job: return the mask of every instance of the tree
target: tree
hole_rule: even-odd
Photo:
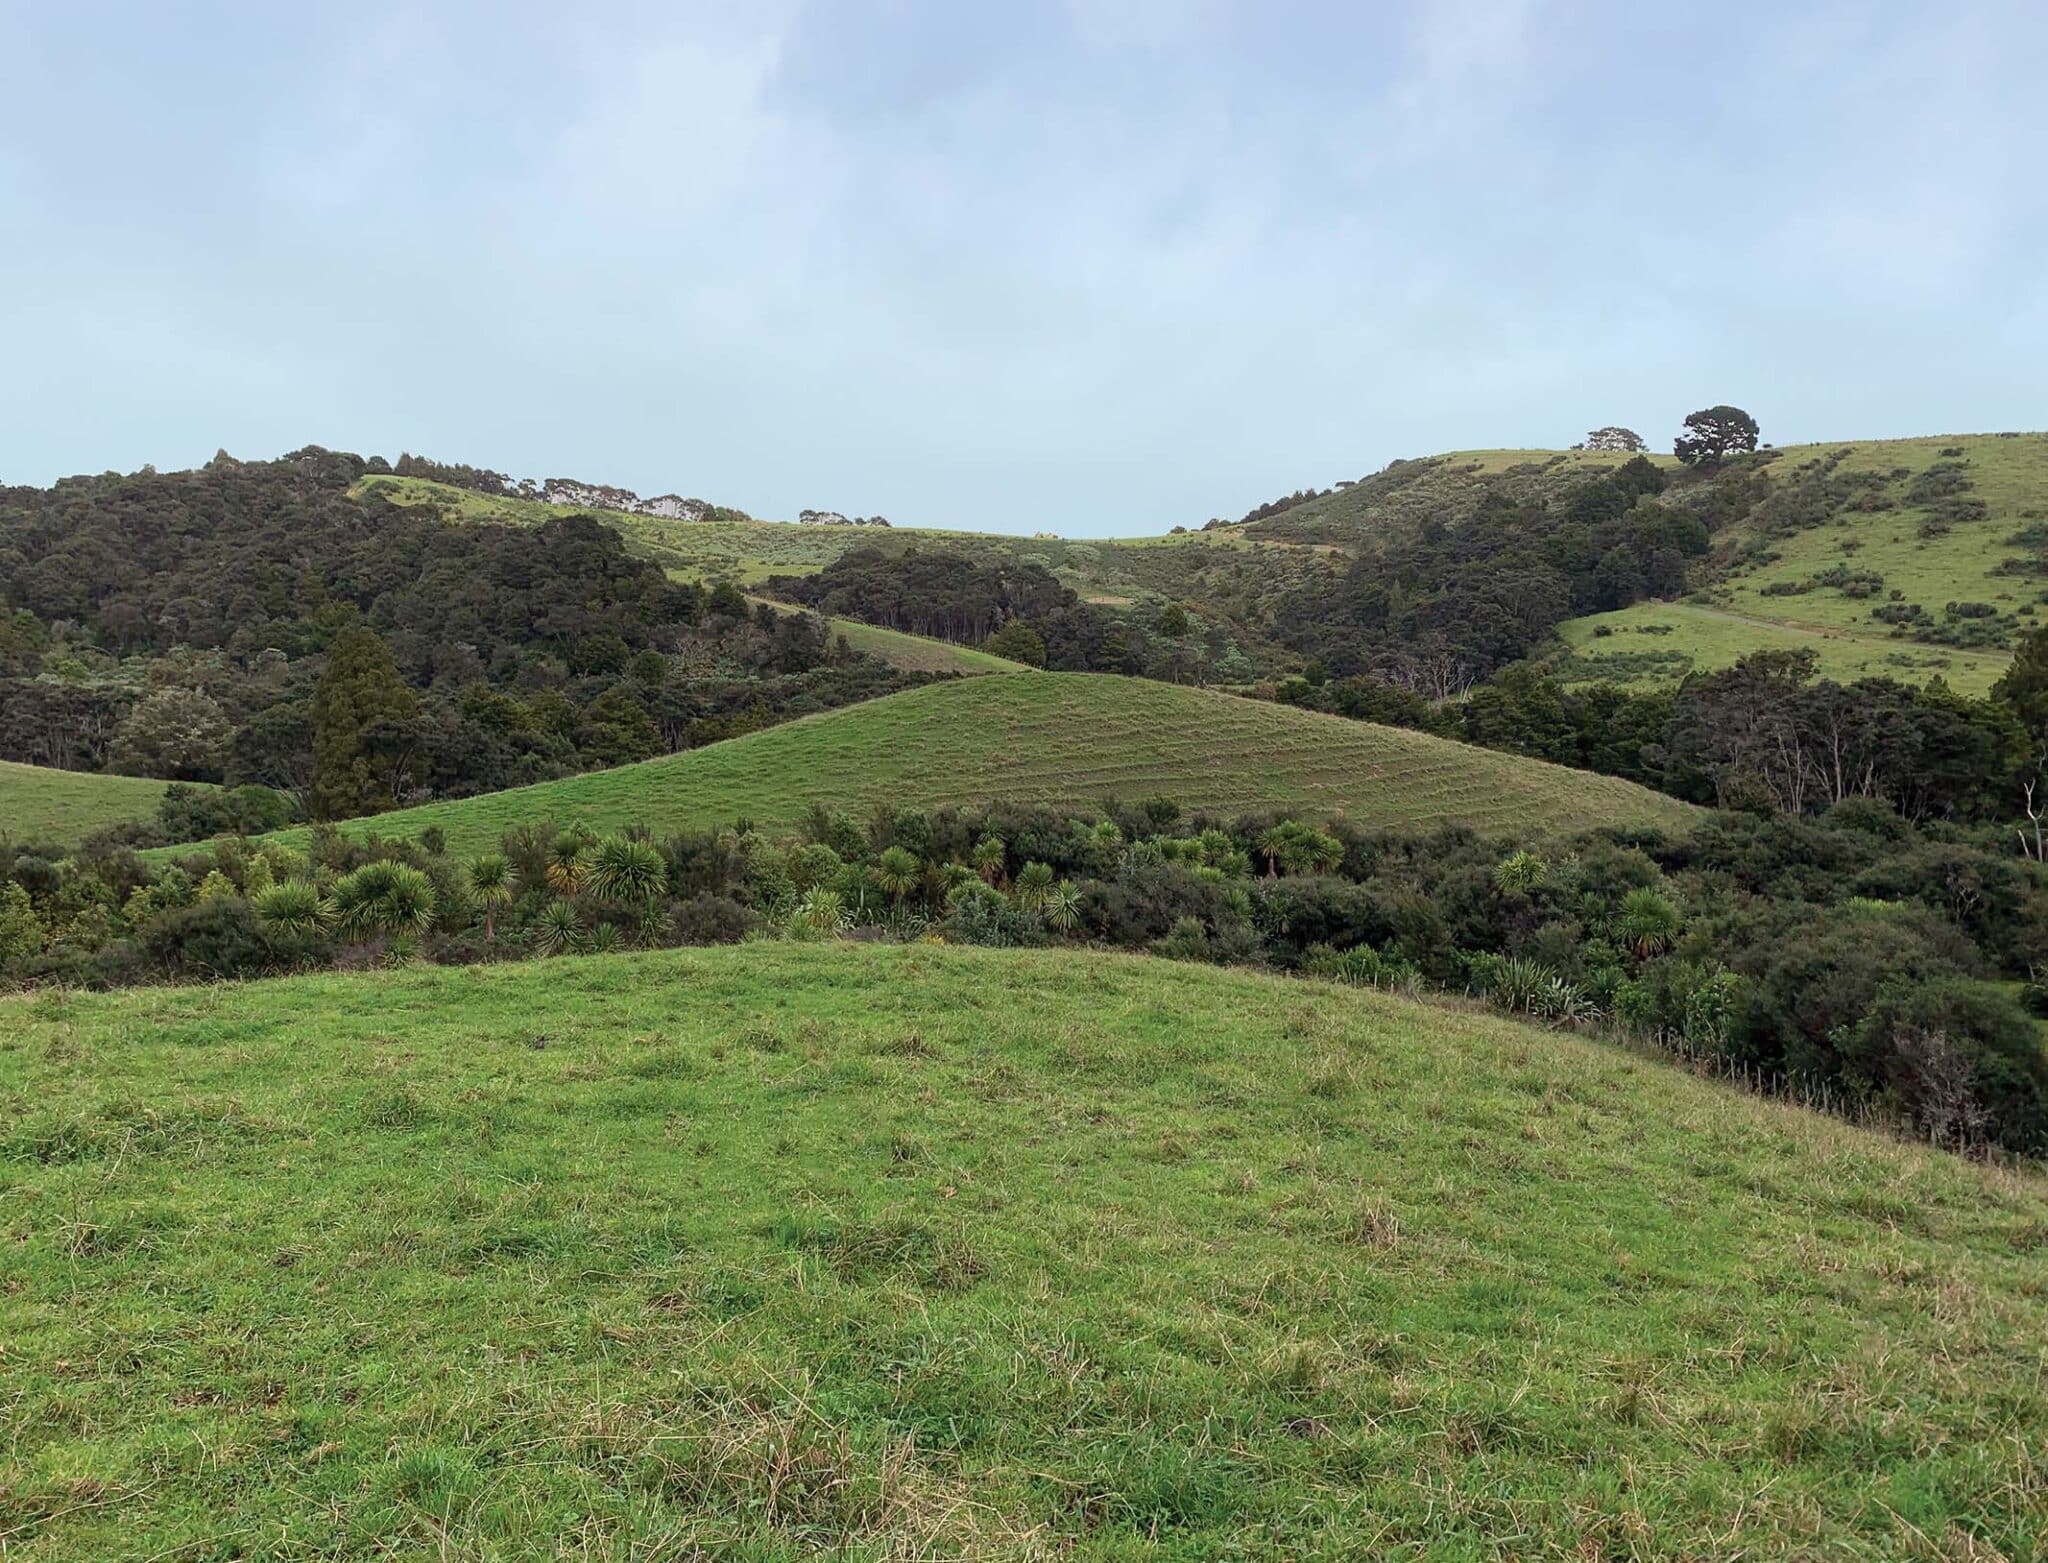
[[[0,967],[12,960],[38,954],[43,947],[45,931],[36,913],[27,890],[17,882],[0,883]]]
[[[978,840],[972,852],[973,866],[982,879],[992,886],[1000,886],[1006,875],[1007,848],[1002,839],[993,833],[987,833]]]
[[[983,649],[993,654],[1036,668],[1046,667],[1047,648],[1040,634],[1021,618],[1010,618],[984,641]]]
[[[2004,701],[2019,719],[2031,743],[2039,750],[2048,750],[2048,628],[2032,630],[2021,638],[2010,666],[1991,691],[1993,698]]]
[[[2021,638],[2010,667],[1992,689],[1992,698],[2010,708],[2024,735],[2025,756],[2021,763],[2022,804],[2028,823],[2018,830],[2023,853],[2037,861],[2048,861],[2048,839],[2044,839],[2044,824],[2048,824],[2048,629],[2036,629]]]
[[[913,853],[901,846],[891,846],[880,854],[870,872],[877,886],[898,905],[922,883],[921,866]]]
[[[1189,615],[1179,603],[1169,603],[1160,613],[1156,626],[1158,634],[1167,638],[1178,638],[1186,635],[1190,628]]]
[[[1757,421],[1744,410],[1726,403],[1690,413],[1684,421],[1685,431],[1674,443],[1674,454],[1688,465],[1714,465],[1731,452],[1756,450],[1760,431]]]
[[[1590,451],[1641,452],[1647,449],[1646,442],[1634,430],[1621,426],[1603,426],[1589,432],[1584,442],[1585,448]]]
[[[311,791],[311,810],[318,819],[339,819],[374,813],[392,806],[394,799],[388,754],[381,759],[369,738],[373,731],[386,740],[417,720],[417,700],[400,676],[389,647],[375,631],[361,626],[342,631],[332,642],[312,702],[314,772]]]
[[[511,903],[513,899],[512,873],[507,859],[502,854],[486,854],[475,859],[468,865],[468,877],[473,898],[484,911],[486,943],[495,943],[495,915],[499,909]]]
[[[205,693],[191,688],[166,687],[151,692],[134,706],[116,729],[111,751],[112,765],[124,773],[190,781],[219,781],[232,729],[220,706]]]

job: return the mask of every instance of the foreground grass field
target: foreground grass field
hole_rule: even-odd
[[[70,843],[101,827],[153,816],[167,784],[154,779],[83,773],[0,761],[0,836],[20,841],[38,840]]]
[[[757,946],[485,968],[306,978],[229,988],[0,999],[1,1549],[20,1559],[211,1557],[1138,1556],[2032,1558],[2048,1541],[2048,1186],[1731,1093],[1603,1045],[1348,990],[1130,957],[909,947]]]
[[[875,803],[922,806],[1000,801],[1079,807],[1165,795],[1188,807],[1240,812],[1271,808],[1390,824],[1456,821],[1487,829],[1537,831],[1612,823],[1682,828],[1699,815],[1691,806],[1632,784],[1435,738],[1203,690],[1108,675],[1018,673],[932,685],[819,715],[691,752],[563,780],[379,815],[351,827],[400,837],[438,826],[458,854],[485,850],[511,825],[550,819],[605,829],[638,822],[661,828],[726,824],[743,817],[772,832],[792,831],[815,801],[861,814]]]

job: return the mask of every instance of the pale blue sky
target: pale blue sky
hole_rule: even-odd
[[[141,4],[0,0],[0,482],[279,452],[309,442],[691,493],[777,517],[820,506],[920,523],[1077,534],[1155,531],[1448,447],[1568,443],[1593,424],[1623,421],[1663,445],[1692,406],[1737,400],[1779,441],[2048,426],[2048,7],[2034,0],[1778,5],[1483,0],[1337,5],[1178,0],[713,4]]]

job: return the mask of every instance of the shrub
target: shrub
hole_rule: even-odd
[[[695,897],[672,906],[669,916],[670,932],[678,943],[689,945],[718,945],[739,943],[762,924],[759,914],[729,897],[700,892]]]
[[[1986,984],[1948,976],[1919,981],[1903,978],[1884,984],[1862,1020],[1841,1039],[1849,1074],[1872,1094],[1898,1108],[1915,1127],[1940,1143],[1970,1144],[1990,1139],[2018,1152],[2034,1152],[2048,1146],[2048,1054],[2042,1050],[2037,1023],[2004,993]]]
[[[1301,969],[1306,974],[1351,985],[1389,988],[1405,985],[1416,979],[1418,975],[1412,966],[1398,958],[1384,955],[1365,944],[1347,950],[1337,951],[1322,947],[1311,949],[1304,958]]]
[[[944,936],[951,941],[965,944],[1004,947],[1027,943],[1032,927],[1030,920],[1005,896],[979,880],[973,880],[959,887],[952,896],[943,927]]]
[[[273,952],[258,926],[253,908],[245,898],[227,898],[166,910],[153,919],[143,931],[141,943],[151,963],[171,975],[216,979],[230,979],[260,975],[273,964]]]

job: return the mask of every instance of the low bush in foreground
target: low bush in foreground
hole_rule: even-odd
[[[0,896],[0,978],[18,984],[119,985],[141,981],[248,978],[310,968],[545,957],[753,938],[935,940],[1000,948],[1078,942],[1149,951],[1184,962],[1261,966],[1359,984],[1468,994],[1533,1021],[1618,1031],[1682,1050],[1750,1081],[1850,1112],[1883,1114],[1945,1144],[2048,1150],[2048,1056],[2018,994],[2048,959],[2048,874],[1948,827],[1919,827],[1864,801],[1817,821],[1721,814],[1680,839],[1606,832],[1542,841],[1498,841],[1460,829],[1399,833],[1270,817],[1207,818],[1158,799],[1077,816],[1041,809],[879,810],[862,820],[820,804],[797,837],[777,840],[747,824],[657,837],[647,829],[602,834],[540,821],[506,832],[497,851],[458,862],[431,831],[418,843],[317,833],[310,853],[227,838],[157,871],[118,848],[72,855],[18,848]]]

